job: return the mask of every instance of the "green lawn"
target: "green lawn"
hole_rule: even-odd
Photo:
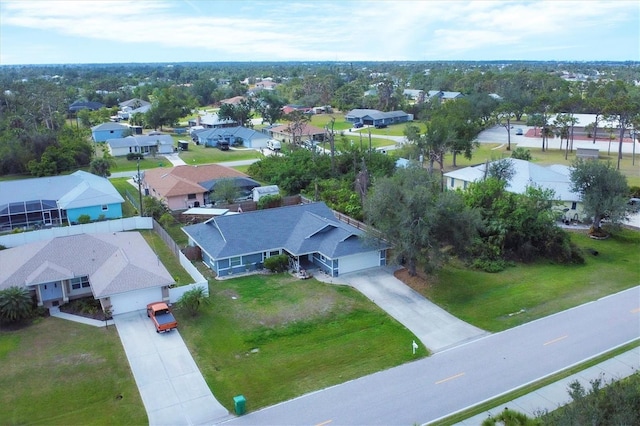
[[[180,318],[181,332],[207,382],[218,400],[232,411],[233,396],[243,394],[247,399],[248,409],[253,410],[404,363],[427,355],[425,348],[420,348],[416,355],[412,355],[411,348],[412,334],[362,295],[348,287],[321,283],[313,279],[301,281],[287,274],[259,275],[210,282],[211,304],[198,318]]]
[[[495,274],[472,270],[456,265],[449,265],[428,281],[428,286],[422,291],[424,295],[459,318],[483,329],[495,332],[510,328],[640,284],[640,269],[638,265],[638,254],[640,246],[640,232],[626,230],[603,241],[592,240],[583,232],[571,232],[572,240],[582,248],[586,261],[584,265],[567,266],[543,262],[527,265],[520,264]],[[589,254],[588,249],[596,250],[598,255]]]
[[[0,388],[4,389],[0,394],[0,424],[7,425],[143,425],[148,424],[147,416],[115,327],[97,328],[56,318],[38,319],[34,324],[17,330],[0,332]]]
[[[189,151],[184,151],[180,153],[180,158],[186,163],[190,165],[216,163],[230,161],[236,161],[253,159],[257,159],[262,157],[261,153],[253,149],[242,148],[225,151],[212,147],[206,147],[203,145],[189,144]]]

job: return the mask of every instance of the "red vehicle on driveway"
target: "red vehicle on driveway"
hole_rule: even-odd
[[[155,302],[147,305],[147,316],[152,319],[157,333],[167,332],[177,328],[177,323],[168,305],[164,302]]]

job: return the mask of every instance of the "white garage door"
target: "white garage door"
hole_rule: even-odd
[[[112,296],[110,299],[111,301],[113,314],[121,314],[133,311],[145,309],[148,303],[154,302],[162,300],[162,292],[160,287],[154,288],[133,291]]]
[[[379,258],[379,254],[376,250],[376,252],[371,252],[358,254],[339,258],[338,266],[339,268],[339,275],[360,270],[377,266],[380,264]]]

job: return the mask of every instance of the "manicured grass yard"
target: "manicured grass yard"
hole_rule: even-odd
[[[115,327],[97,328],[55,318],[38,319],[35,324],[17,330],[0,332],[0,412],[0,424],[7,425],[29,424],[58,425],[146,425],[149,421]]]
[[[586,261],[584,265],[565,266],[544,262],[527,265],[518,265],[496,274],[492,274],[449,265],[435,277],[430,277],[425,285],[413,285],[427,297],[456,316],[483,329],[496,332],[558,312],[640,284],[640,269],[638,265],[638,256],[640,245],[640,232],[625,230],[609,239],[600,241],[591,239],[583,232],[571,232],[572,240],[583,249]],[[587,249],[597,250],[598,256],[591,255]]]
[[[321,283],[313,279],[301,281],[287,274],[249,276],[210,283],[212,304],[197,318],[179,318],[181,325],[180,331],[216,398],[229,409],[233,410],[233,396],[243,394],[247,399],[248,410],[253,410],[419,358],[428,355],[423,347],[414,356],[411,351],[412,334],[363,296],[348,287]]]

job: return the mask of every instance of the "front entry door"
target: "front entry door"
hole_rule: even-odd
[[[41,291],[42,301],[61,299],[63,296],[62,291],[62,287],[61,283],[57,282],[51,282],[53,283],[41,284]]]

